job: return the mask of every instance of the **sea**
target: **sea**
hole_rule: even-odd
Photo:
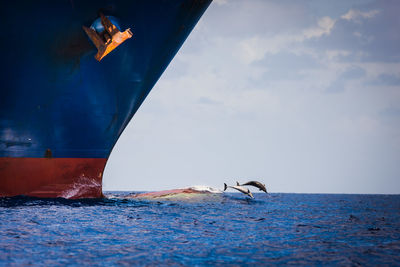
[[[220,193],[170,198],[142,199],[128,198],[133,192],[106,192],[106,198],[73,200],[61,199],[44,199],[24,197],[0,198],[0,266],[195,266],[267,266],[286,265],[309,266],[400,266],[400,195],[378,195],[255,193],[254,200],[240,193]]]

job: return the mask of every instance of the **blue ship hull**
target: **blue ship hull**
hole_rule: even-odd
[[[98,197],[101,193],[101,179],[104,166],[118,138],[208,6],[212,0],[193,0],[83,1],[10,1],[3,3],[0,12],[0,23],[2,30],[0,49],[2,55],[0,99],[0,196],[19,195],[52,196],[66,196],[66,190],[71,190],[71,184],[75,189],[77,184],[91,184],[95,189],[72,197]],[[90,26],[99,16],[99,12],[117,19],[120,29],[130,28],[134,36],[123,43],[98,63],[94,58],[97,50],[81,27]],[[96,164],[88,162],[98,159]]]

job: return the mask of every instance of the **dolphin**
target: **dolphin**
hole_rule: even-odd
[[[265,184],[263,184],[257,181],[250,181],[241,185],[238,183],[240,182],[236,182],[238,187],[239,186],[247,185],[256,187],[261,191],[265,191],[263,192],[268,193],[266,189]]]
[[[234,189],[235,189],[241,192],[242,193],[247,195],[251,197],[252,198],[254,198],[252,194],[249,189],[239,186],[227,186],[225,182],[224,184],[224,192],[228,187]]]

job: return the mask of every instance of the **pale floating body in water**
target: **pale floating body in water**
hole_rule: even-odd
[[[261,191],[265,191],[263,192],[268,193],[266,189],[265,184],[263,184],[257,181],[250,181],[246,183],[240,185],[240,183],[239,182],[235,182],[237,183],[237,186],[242,186],[246,185],[253,186],[257,188]]]
[[[211,187],[205,186],[192,186],[192,187],[177,189],[166,190],[150,192],[142,193],[138,193],[125,196],[125,198],[146,199],[191,199],[204,196],[205,197],[222,193],[222,191]]]
[[[224,185],[224,192],[228,187],[236,190],[237,190],[242,193],[251,197],[252,198],[254,198],[252,194],[249,189],[245,188],[241,186],[227,186],[225,182]]]

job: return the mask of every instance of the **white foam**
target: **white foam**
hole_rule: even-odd
[[[83,195],[88,192],[101,188],[101,184],[94,180],[86,177],[83,175],[80,176],[78,180],[71,185],[68,189],[62,192],[61,197],[68,199],[78,197]]]

